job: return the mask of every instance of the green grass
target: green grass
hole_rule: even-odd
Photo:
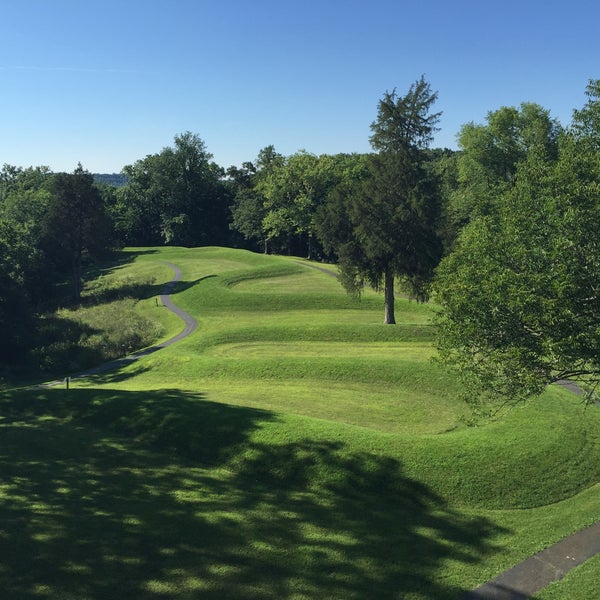
[[[134,255],[122,252],[112,264],[97,268],[87,276],[80,303],[39,315],[37,326],[31,337],[35,340],[35,346],[17,370],[17,376],[22,380],[37,381],[50,377],[63,377],[124,356],[136,350],[167,339],[180,329],[180,319],[166,311],[157,320],[157,301],[165,283],[172,278],[172,270],[159,262],[141,262],[135,266],[131,265]]]
[[[134,306],[166,338],[182,328],[155,300],[158,284],[170,278],[163,260],[178,264],[185,272],[173,300],[198,318],[199,327],[192,337],[112,372],[74,383],[71,389],[16,390],[0,396],[0,522],[0,585],[9,597],[114,598],[454,598],[600,516],[600,412],[561,389],[552,389],[526,406],[500,414],[495,421],[467,427],[471,414],[459,398],[459,383],[431,360],[433,335],[429,307],[398,298],[396,327],[382,325],[383,303],[380,295],[368,291],[360,302],[345,295],[334,277],[293,258],[264,256],[237,250],[164,248],[130,252],[130,260],[104,275],[99,289],[124,288],[123,281],[143,281],[155,276],[154,288]],[[571,598],[584,598],[585,583]]]

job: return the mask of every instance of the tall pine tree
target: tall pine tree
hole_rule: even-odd
[[[330,206],[331,210],[345,212],[345,220],[327,218],[326,211],[322,212],[323,222],[338,223],[338,230],[321,228],[325,244],[338,253],[342,282],[349,292],[360,292],[366,283],[385,291],[385,324],[394,324],[394,287],[396,278],[400,277],[408,285],[411,295],[420,301],[426,298],[426,284],[441,256],[442,246],[436,229],[439,212],[439,199],[435,182],[425,167],[428,158],[425,151],[431,142],[441,113],[430,113],[437,96],[422,76],[410,88],[406,96],[398,96],[395,91],[386,93],[379,103],[377,120],[371,125],[372,132],[371,145],[379,153],[371,156],[369,162],[369,175],[350,188],[337,192]]]

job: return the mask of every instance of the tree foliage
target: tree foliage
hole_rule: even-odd
[[[231,228],[242,234],[244,238],[252,243],[260,243],[265,254],[269,252],[269,242],[273,240],[269,234],[265,221],[268,211],[266,204],[266,199],[262,190],[264,180],[270,177],[271,173],[283,165],[285,160],[283,156],[277,152],[273,146],[269,145],[260,151],[255,164],[249,162],[243,163],[241,170],[233,166],[227,171],[234,185],[234,200],[231,208],[232,220]]]
[[[99,190],[94,183],[93,176],[79,165],[72,174],[64,173],[55,174],[50,180],[49,185],[50,195],[48,205],[42,220],[41,245],[48,259],[58,271],[71,270],[73,296],[76,300],[80,299],[82,282],[82,267],[87,258],[95,259],[106,255],[113,248],[112,225],[109,219]]]
[[[600,379],[600,288],[598,282],[600,259],[600,162],[592,140],[600,133],[588,125],[600,112],[595,96],[591,96],[584,110],[575,112],[573,126],[560,136],[556,155],[537,143],[531,146],[514,167],[513,183],[498,196],[491,211],[473,218],[460,234],[453,252],[442,261],[436,276],[437,297],[443,309],[439,319],[441,357],[463,374],[473,398],[487,394],[509,400],[522,399],[541,392],[548,384],[566,378],[581,381],[591,394]]]
[[[371,145],[380,152],[367,158],[367,172],[356,185],[339,187],[329,206],[322,214],[321,234],[326,244],[335,249],[339,259],[342,282],[348,291],[357,293],[368,283],[377,288],[383,287],[385,298],[385,323],[395,324],[394,305],[394,286],[396,277],[402,278],[412,296],[420,300],[427,298],[426,285],[441,255],[441,243],[437,228],[440,211],[438,189],[431,171],[426,168],[427,157],[426,150],[436,129],[440,114],[429,112],[437,97],[425,79],[421,78],[410,87],[406,96],[398,96],[395,91],[384,95],[378,106],[378,118],[372,125]],[[340,228],[336,231],[332,228],[335,223]],[[341,220],[333,213],[345,216]]]
[[[268,247],[275,251],[302,254],[310,258],[321,258],[323,254],[317,234],[319,209],[326,201],[329,194],[344,178],[348,162],[352,162],[352,155],[314,155],[302,150],[287,157],[277,153],[271,145],[260,152],[255,166],[246,162],[242,169],[230,169],[229,174],[236,182],[237,189],[233,210],[233,227],[247,239],[262,240],[266,252]]]
[[[73,297],[78,300],[81,287],[82,268],[87,260],[97,258],[112,247],[112,227],[104,209],[103,200],[90,175],[80,166],[71,174],[63,173],[55,174],[45,167],[23,169],[5,164],[0,174],[0,326],[3,332],[3,343],[0,358],[2,365],[18,364],[35,340],[38,314],[50,305],[57,298],[58,283],[70,276],[73,282]]]
[[[16,225],[0,217],[0,327],[2,331],[2,343],[0,347],[0,364],[12,363],[19,360],[28,343],[28,334],[31,330],[33,318],[33,310],[27,288],[26,274],[26,266],[29,259],[30,249],[21,236]]]
[[[150,155],[122,169],[127,178],[127,184],[117,190],[117,200],[112,212],[117,230],[123,242],[134,245],[158,245],[167,244],[191,246],[217,244],[226,244],[228,240],[228,226],[229,194],[222,180],[224,171],[211,161],[212,155],[208,152],[204,143],[196,134],[187,132],[175,137],[173,147],[164,148],[160,153]]]
[[[519,164],[523,162],[532,151],[550,160],[556,159],[561,126],[556,120],[551,118],[549,111],[534,103],[522,103],[519,108],[511,107],[504,107],[488,113],[485,124],[466,123],[461,129],[458,140],[461,151],[458,157],[458,186],[450,196],[449,215],[456,231],[470,220],[480,215],[490,214],[501,195],[514,184]]]
[[[323,204],[336,176],[334,158],[325,155],[319,157],[304,151],[300,151],[288,157],[259,180],[258,188],[264,198],[266,213],[263,219],[263,227],[269,239],[294,236],[306,241],[306,255],[309,259],[314,258],[315,214],[319,206]]]

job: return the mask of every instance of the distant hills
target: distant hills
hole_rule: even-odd
[[[98,174],[94,173],[93,176],[94,179],[97,183],[117,187],[123,186],[127,183],[128,179],[125,175],[115,173],[111,174]]]

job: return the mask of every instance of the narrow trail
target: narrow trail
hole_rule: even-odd
[[[174,272],[173,280],[166,284],[160,297],[162,305],[182,319],[185,325],[183,330],[175,336],[159,344],[154,345],[128,355],[122,358],[111,361],[77,374],[70,376],[71,381],[79,380],[91,376],[104,373],[127,365],[139,359],[176,343],[189,336],[197,327],[197,322],[195,318],[185,311],[175,305],[171,298],[171,295],[175,286],[182,278],[182,272],[178,266],[165,260],[165,264]],[[53,387],[63,384],[65,380],[61,380],[44,384],[37,387]]]
[[[184,330],[172,338],[156,346],[156,349],[167,347],[183,339],[191,334],[197,327],[197,322],[195,318],[174,304],[171,298],[171,294],[176,283],[180,281],[182,277],[182,273],[178,266],[172,263],[166,263],[174,272],[174,278],[166,285],[162,295],[160,296],[161,302],[165,307],[183,320],[185,324]]]

